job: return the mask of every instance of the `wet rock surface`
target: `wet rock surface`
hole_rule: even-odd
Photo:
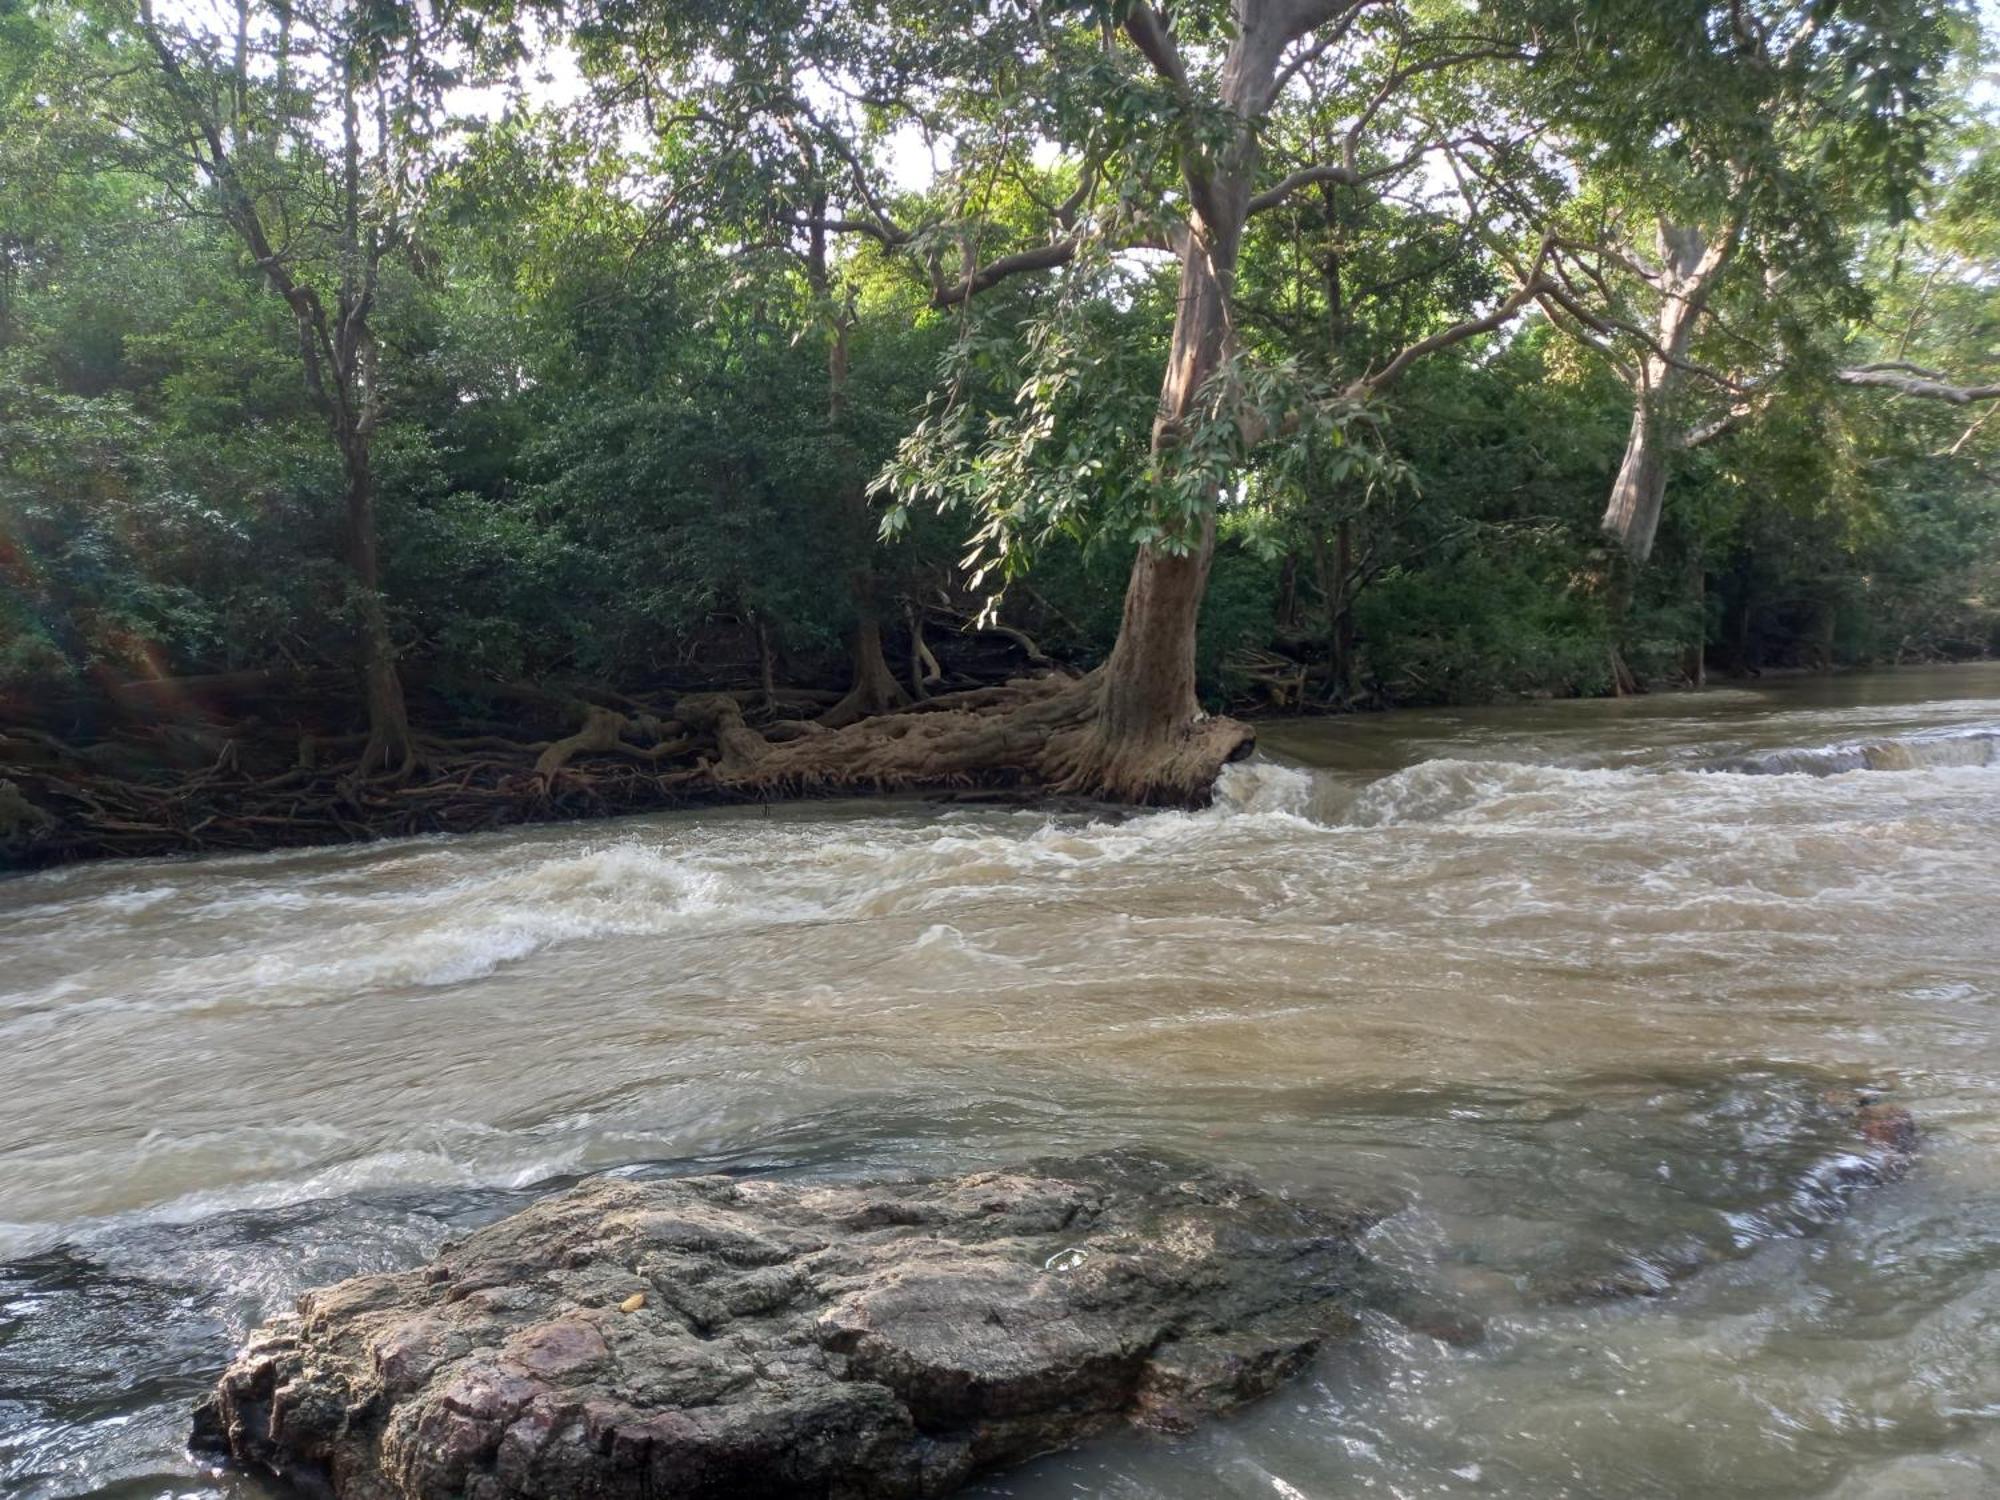
[[[1365,1268],[1354,1244],[1363,1221],[1299,1205],[1182,1158],[1123,1151],[939,1181],[857,1185],[708,1177],[590,1181],[471,1234],[418,1271],[360,1277],[314,1292],[254,1336],[197,1415],[196,1444],[344,1500],[606,1496],[924,1497],[945,1494],[975,1471],[1049,1451],[1121,1420],[1175,1430],[1269,1392],[1351,1322],[1350,1293]]]

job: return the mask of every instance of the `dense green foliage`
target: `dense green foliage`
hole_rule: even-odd
[[[1080,664],[1109,650],[1131,548],[1149,534],[1145,439],[1173,310],[1172,264],[1108,252],[1057,282],[1013,281],[973,308],[934,308],[921,265],[865,242],[836,246],[825,286],[758,238],[770,156],[606,140],[561,111],[519,98],[440,140],[405,252],[386,262],[374,316],[383,592],[404,663],[444,678],[755,682],[767,658],[779,678],[840,685],[856,565],[870,566],[895,664],[916,610],[973,615],[1004,581],[998,616]],[[1969,378],[1992,368],[2000,323],[2000,181],[1980,120],[1962,104],[1922,174],[1902,158],[1906,136],[1858,134],[1898,195],[1826,202],[1813,253],[1837,257],[1811,331],[1777,330],[1795,357],[1753,423],[1676,461],[1659,550],[1625,611],[1606,599],[1598,518],[1625,439],[1631,395],[1593,355],[1539,316],[1426,361],[1388,396],[1258,462],[1228,496],[1203,628],[1201,679],[1211,699],[1271,692],[1270,651],[1311,668],[1279,701],[1389,703],[1607,691],[1614,647],[1645,677],[1683,677],[1698,650],[1720,667],[1820,666],[2000,652],[2000,423],[1969,407],[1826,385],[1833,360],[1920,358]],[[0,692],[30,699],[98,680],[347,663],[352,632],[339,529],[341,466],[301,381],[294,321],[215,210],[207,181],[102,105],[128,43],[81,6],[0,5]],[[1437,326],[1491,305],[1506,269],[1436,201],[1391,205],[1329,185],[1256,222],[1242,286],[1245,347],[1301,385],[1344,377]],[[902,505],[879,542],[844,523],[841,502],[887,469],[917,495],[938,452],[909,445],[943,392],[963,440],[947,466],[958,508]],[[701,179],[711,182],[705,234],[667,220],[636,182]],[[1687,105],[1687,78],[1601,78],[1665,115]],[[838,320],[849,348],[843,410],[829,412],[827,339]],[[1658,189],[1654,164],[1604,158],[1628,200]],[[1065,467],[1022,456],[1057,431],[1077,457]],[[965,502],[1032,473],[987,513]],[[1719,97],[1700,142],[1734,128]],[[1756,333],[1755,287],[1738,294],[1742,327]],[[617,49],[586,33],[609,77]]]

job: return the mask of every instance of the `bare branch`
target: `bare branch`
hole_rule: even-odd
[[[1865,366],[1836,370],[1834,380],[1843,385],[1887,388],[1900,395],[1937,400],[1960,406],[1988,400],[2000,400],[2000,384],[1960,386],[1927,375],[1909,374],[1896,367]]]
[[[1767,404],[1771,393],[1767,390],[1757,390],[1745,399],[1737,401],[1721,416],[1694,428],[1682,436],[1679,446],[1690,450],[1702,447],[1740,429]]]
[[[1985,426],[1996,411],[2000,411],[2000,403],[1986,408],[1981,415],[1968,425],[1954,443],[1932,455],[1934,457],[1956,457],[1964,448]]]
[[[894,221],[870,186],[860,158],[849,143],[836,131],[823,131],[828,145],[847,164],[858,195],[876,227],[872,233],[886,248],[906,243],[912,235]]]
[[[1541,267],[1549,257],[1550,245],[1546,239],[1532,263],[1528,279],[1485,316],[1465,320],[1409,345],[1376,372],[1360,377],[1348,385],[1347,394],[1356,397],[1370,396],[1378,393],[1399,378],[1418,360],[1464,341],[1501,328],[1550,289],[1551,283],[1541,275]]]
[[[1560,238],[1555,242],[1558,248],[1578,256],[1593,255],[1609,260],[1649,284],[1658,282],[1662,274],[1660,270],[1649,267],[1630,249],[1609,241],[1578,241],[1566,238]]]
[[[1295,39],[1330,23],[1341,22],[1344,28],[1358,12],[1375,0],[1292,0],[1284,9],[1276,29],[1287,39]]]
[[[1278,69],[1260,101],[1260,112],[1269,108],[1299,72],[1345,40],[1365,10],[1387,0],[1357,0],[1345,7],[1331,30],[1319,36]],[[1298,35],[1307,35],[1325,22],[1317,22]]]
[[[1357,186],[1397,175],[1416,165],[1434,148],[1426,143],[1397,161],[1364,172],[1356,170],[1351,163],[1322,163],[1290,173],[1268,189],[1252,196],[1247,204],[1247,215],[1253,216],[1277,207],[1293,194],[1306,187],[1322,183]]]
[[[1015,275],[1060,267],[1072,262],[1081,244],[1081,236],[1073,234],[1063,240],[1000,257],[981,267],[971,270],[957,283],[937,285],[931,304],[939,309],[955,306]]]

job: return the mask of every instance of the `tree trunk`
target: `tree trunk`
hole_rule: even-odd
[[[1134,754],[1143,759],[1150,748],[1171,743],[1201,716],[1195,681],[1196,630],[1214,542],[1213,515],[1203,519],[1198,537],[1187,551],[1177,554],[1151,544],[1141,547],[1128,582],[1118,636],[1101,674],[1098,714],[1099,733],[1106,741],[1105,769],[1130,766]],[[1153,800],[1142,794],[1132,800]]]
[[[1344,705],[1354,694],[1353,525],[1351,518],[1344,518],[1338,524],[1333,565],[1332,592],[1329,597],[1331,695]]]
[[[1760,672],[1754,647],[1754,628],[1755,604],[1751,578],[1746,568],[1740,571],[1742,585],[1737,602],[1732,651],[1735,673],[1741,676],[1758,676]]]
[[[1698,690],[1706,685],[1706,576],[1700,547],[1690,546],[1688,578],[1694,613],[1693,633],[1685,655],[1685,675],[1691,687]]]
[[[1235,721],[1203,715],[1195,691],[1197,621],[1216,542],[1215,496],[1210,494],[1201,512],[1177,534],[1141,545],[1135,557],[1113,652],[1095,676],[1097,704],[1089,732],[1075,744],[1062,783],[1065,788],[1139,803],[1182,803],[1204,801],[1223,763],[1248,752],[1255,738]],[[1172,342],[1150,446],[1158,464],[1169,465],[1190,423],[1201,418],[1203,398],[1230,400],[1209,385],[1235,352],[1227,295],[1247,208],[1254,139],[1246,129],[1240,143],[1216,168],[1189,183],[1197,209],[1181,242],[1181,274]]]
[[[1628,442],[1601,524],[1635,564],[1645,564],[1653,548],[1662,512],[1670,455],[1682,440],[1674,413],[1676,395],[1684,381],[1686,356],[1698,320],[1716,280],[1733,251],[1740,226],[1734,224],[1711,245],[1701,228],[1662,222],[1658,225],[1658,287],[1661,297],[1652,347],[1632,369],[1634,407]]]
[[[379,585],[379,556],[370,444],[364,433],[342,433],[340,444],[346,475],[347,545],[354,579],[359,631],[359,663],[367,715],[368,737],[359,768],[363,776],[386,768],[405,774],[416,764],[415,745],[409,726],[406,700],[396,665],[396,654]]]
[[[818,720],[827,728],[842,727],[857,720],[904,707],[911,701],[886,659],[882,641],[880,619],[874,597],[874,577],[871,569],[858,568],[850,579],[856,617],[849,639],[852,676],[848,692]]]
[[[1613,485],[1603,522],[1604,529],[1616,538],[1634,564],[1644,564],[1653,548],[1663,507],[1670,443],[1666,411],[1676,372],[1651,355],[1644,362],[1646,373],[1634,395],[1634,410],[1625,451]]]
[[[851,685],[846,695],[820,718],[821,724],[832,729],[909,704],[910,699],[887,662],[882,645],[877,583],[872,561],[875,538],[865,489],[857,476],[851,476],[842,499],[842,515],[856,559],[848,577],[855,622],[850,634]],[[844,310],[835,312],[827,364],[829,438],[836,467],[844,474],[858,463],[846,438],[846,395],[850,361],[850,314]],[[808,276],[818,296],[830,297],[832,287],[822,232],[815,239],[808,261]],[[824,218],[824,199],[819,202],[817,217]]]
[[[1279,597],[1276,612],[1276,623],[1280,631],[1289,632],[1297,626],[1297,596],[1299,557],[1295,551],[1288,551],[1282,560],[1279,587]]]

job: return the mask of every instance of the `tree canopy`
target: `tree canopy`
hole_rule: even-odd
[[[663,746],[634,726],[693,689],[739,691],[762,727],[819,720],[831,734],[1056,661],[1088,684],[1007,775],[1143,800],[1186,800],[1248,739],[1214,713],[1599,692],[1732,670],[1986,654],[2000,645],[1993,467],[2000,448],[2000,221],[1988,44],[1973,12],[1936,0],[1599,0],[1565,6],[1445,0],[1198,0],[1197,4],[592,0],[569,3],[33,0],[0,8],[0,686],[9,719],[88,740],[135,684],[261,672],[319,684],[266,729],[355,745],[359,771],[423,777],[433,722],[508,727],[530,687],[569,714],[625,704],[611,755]],[[938,762],[935,781],[1001,774]]]

